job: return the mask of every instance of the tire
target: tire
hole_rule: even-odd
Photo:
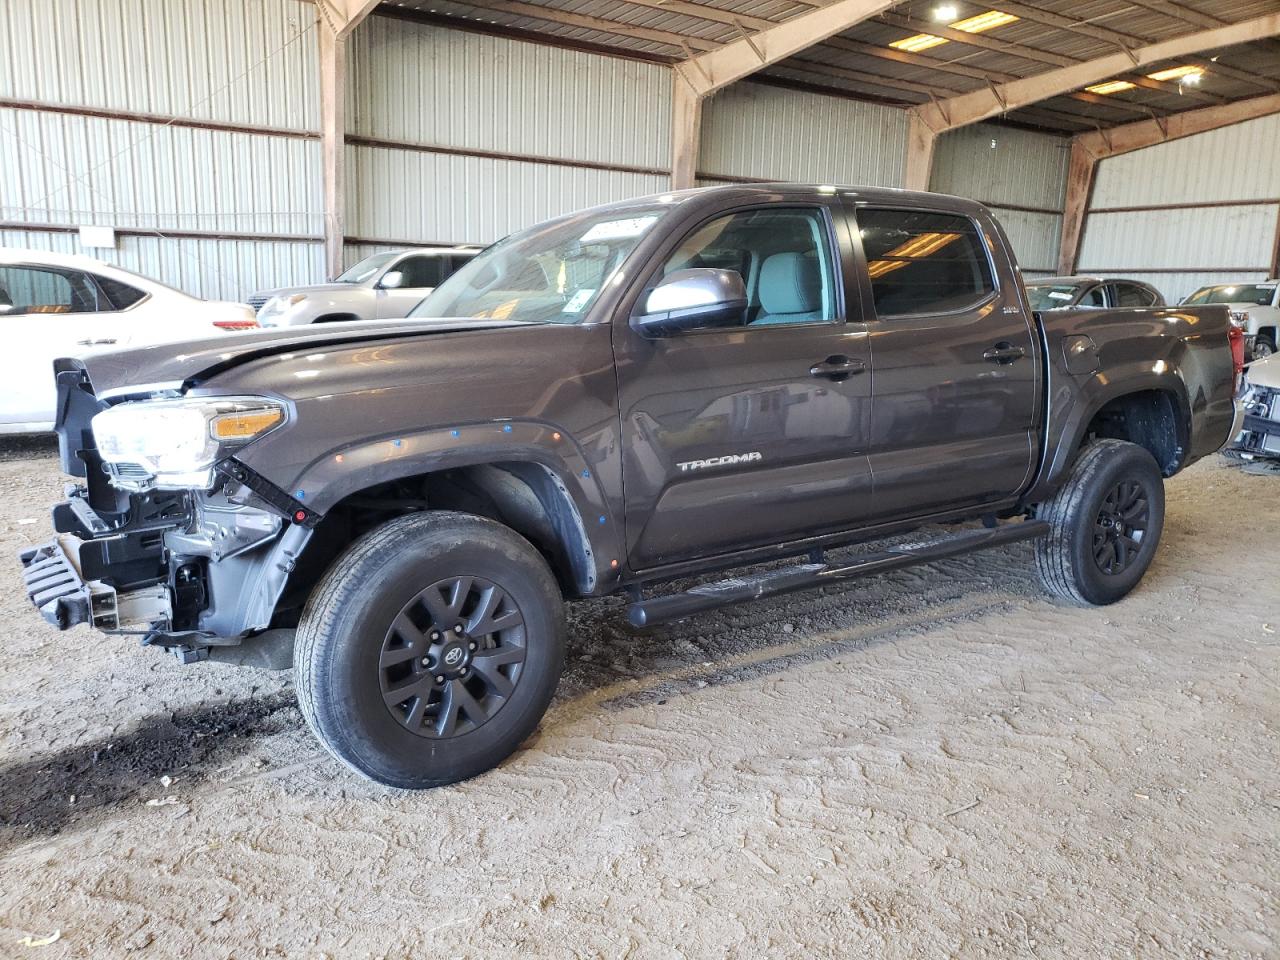
[[[1107,605],[1122,599],[1136,586],[1148,568],[1158,546],[1164,520],[1164,485],[1159,468],[1149,452],[1135,444],[1106,438],[1090,444],[1081,453],[1066,483],[1053,498],[1038,506],[1035,515],[1050,522],[1051,533],[1035,542],[1034,550],[1037,573],[1048,592],[1064,600],[1081,605]]]
[[[1265,336],[1259,336],[1255,339],[1250,362],[1257,361],[1276,354],[1276,344],[1272,338]]]
[[[334,756],[362,775],[384,785],[414,790],[468,779],[501,763],[533,732],[552,699],[563,667],[565,640],[563,601],[556,580],[541,555],[524,538],[497,522],[467,514],[431,510],[394,519],[368,533],[337,560],[314,591],[302,615],[294,651],[295,683],[300,708],[315,735]]]

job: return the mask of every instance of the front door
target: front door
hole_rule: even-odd
[[[952,212],[857,205],[856,222],[875,319],[869,323],[874,385],[870,451],[876,517],[887,521],[999,501],[1016,495],[1029,480],[1038,448],[1037,426],[1040,380],[1030,312],[1026,310],[997,226]]]
[[[413,254],[404,257],[389,267],[379,280],[376,290],[376,314],[378,319],[405,318],[441,281],[446,259],[443,255]]]
[[[5,332],[6,376],[0,384],[0,422],[7,424],[50,424],[54,418],[56,391],[52,366],[54,359],[81,354],[129,342],[127,326],[87,273],[76,270],[28,265],[0,265],[0,329]]]
[[[870,415],[867,336],[855,290],[851,306],[842,280],[851,270],[852,247],[845,229],[826,206],[759,206],[724,212],[691,229],[647,280],[639,304],[664,276],[678,269],[705,267],[737,271],[743,278],[748,304],[740,326],[683,332],[652,339],[640,335],[623,315],[615,326],[623,454],[626,534],[632,569],[648,569],[741,547],[770,544],[843,528],[867,510],[871,481],[865,453]]]

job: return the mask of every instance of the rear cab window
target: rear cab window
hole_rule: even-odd
[[[987,247],[975,222],[962,215],[929,211],[860,206],[854,215],[860,233],[877,316],[887,318],[960,312],[976,308],[994,294],[996,287]]]

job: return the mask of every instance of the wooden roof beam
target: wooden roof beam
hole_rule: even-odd
[[[1006,82],[987,90],[979,90],[918,108],[926,125],[936,133],[974,123],[1046,99],[1071,92],[1147,65],[1252,39],[1280,34],[1280,13],[1274,13],[1239,23],[1189,34],[1073,65],[1052,70],[1030,77]]]

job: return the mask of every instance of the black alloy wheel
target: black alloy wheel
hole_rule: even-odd
[[[525,656],[524,616],[508,592],[497,584],[477,577],[459,576],[435,582],[406,603],[386,633],[378,665],[380,686],[385,704],[397,721],[418,736],[433,739],[461,736],[481,726],[506,705],[521,677]]]
[[[1147,495],[1141,483],[1135,480],[1122,480],[1111,489],[1104,498],[1094,523],[1093,542],[1093,556],[1100,570],[1111,577],[1128,569],[1140,552],[1146,535],[1150,511]]]

